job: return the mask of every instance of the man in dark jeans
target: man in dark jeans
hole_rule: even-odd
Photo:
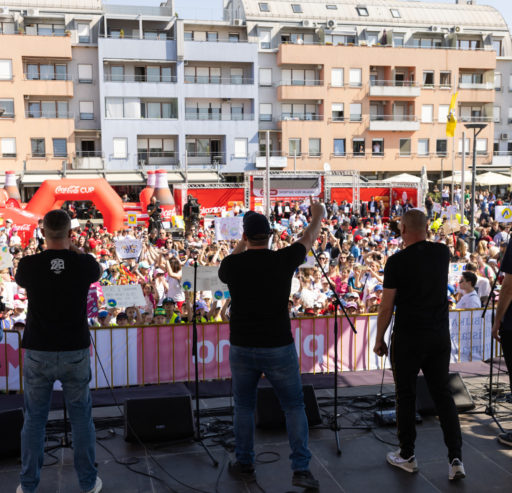
[[[384,337],[396,306],[391,351],[391,360],[395,382],[398,434],[400,449],[387,454],[387,461],[392,465],[411,473],[419,471],[414,452],[416,434],[415,423],[416,382],[418,373],[422,370],[439,416],[449,459],[449,480],[465,478],[461,454],[462,440],[458,414],[448,384],[451,347],[449,328],[449,314],[447,296],[447,285],[450,253],[445,244],[426,242],[427,219],[424,213],[418,210],[410,210],[403,215],[399,227],[405,248],[388,259],[384,272],[384,289],[377,322],[377,333],[374,351],[379,356],[387,355],[388,350]]]
[[[274,387],[285,415],[290,446],[293,475],[292,485],[306,488],[318,488],[318,483],[309,470],[311,454],[308,448],[308,425],[305,409],[298,359],[292,335],[288,307],[288,301],[293,273],[304,261],[306,254],[311,248],[319,233],[325,208],[319,203],[311,201],[311,222],[300,240],[288,247],[275,251],[268,249],[271,230],[267,217],[250,211],[244,216],[243,226],[244,230],[243,237],[231,254],[222,261],[219,271],[219,278],[228,285],[231,296],[230,333],[230,360],[235,408],[234,426],[236,462],[230,463],[229,469],[232,474],[247,481],[255,481],[254,460],[254,416],[258,382],[263,372]],[[260,298],[265,292],[266,306],[264,310],[254,300]]]
[[[501,268],[505,275],[499,295],[499,299],[492,331],[492,335],[496,340],[500,342],[506,365],[510,381],[510,386],[512,390],[512,289],[512,242],[509,242],[502,261]],[[498,434],[498,440],[505,445],[512,447],[512,432]]]
[[[75,468],[82,492],[98,493],[103,486],[95,465],[95,432],[92,416],[92,405],[89,387],[91,376],[89,347],[90,338],[87,320],[86,301],[90,284],[97,281],[101,274],[101,267],[91,255],[84,254],[71,244],[71,221],[65,210],[52,210],[44,216],[42,232],[47,242],[47,249],[41,253],[25,257],[20,260],[15,279],[18,284],[26,289],[28,298],[28,310],[22,346],[25,350],[23,371],[24,385],[25,419],[21,435],[22,457],[21,483],[17,489],[17,493],[34,493],[40,481],[40,472],[43,462],[45,431],[54,381],[61,380],[66,406],[71,421]]]

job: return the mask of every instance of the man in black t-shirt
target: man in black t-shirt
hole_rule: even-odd
[[[512,241],[509,242],[502,261],[501,270],[505,275],[499,295],[499,299],[492,331],[492,335],[496,340],[500,342],[508,372],[511,389],[512,387],[512,293]],[[512,432],[498,434],[498,440],[505,445],[512,446]]]
[[[229,464],[230,472],[240,478],[250,481],[255,480],[254,461],[254,413],[256,402],[257,386],[260,376],[264,373],[276,391],[286,418],[290,446],[293,475],[291,484],[306,488],[318,488],[318,483],[309,470],[311,454],[308,448],[308,425],[305,409],[297,354],[293,340],[288,309],[288,303],[293,273],[303,262],[319,233],[325,208],[319,203],[311,201],[311,222],[300,240],[288,247],[275,251],[268,248],[271,229],[266,216],[250,211],[244,216],[243,225],[244,230],[243,237],[231,254],[222,261],[219,271],[219,278],[228,285],[231,296],[230,323],[230,359],[235,407],[234,425],[236,462]],[[266,304],[263,311],[258,300],[265,299]]]
[[[448,383],[451,348],[447,294],[447,285],[450,253],[445,245],[426,241],[427,229],[427,218],[423,212],[413,209],[404,214],[399,226],[405,249],[391,256],[387,261],[384,272],[384,289],[377,322],[377,333],[374,351],[379,356],[387,355],[388,351],[384,336],[396,307],[391,350],[391,361],[395,383],[397,422],[400,450],[386,454],[390,464],[409,472],[417,472],[418,466],[414,453],[415,437],[416,379],[421,368],[438,413],[448,451],[450,480],[465,478],[461,455],[462,439],[458,416]]]
[[[44,216],[42,232],[46,240],[47,248],[44,252],[21,258],[15,277],[17,284],[25,288],[28,296],[28,311],[22,345],[25,350],[23,371],[24,383],[25,418],[21,437],[22,457],[21,483],[16,493],[33,493],[40,482],[40,470],[43,460],[45,430],[54,382],[59,379],[62,384],[66,406],[71,420],[75,467],[81,490],[90,493],[98,493],[103,486],[95,465],[95,435],[89,386],[91,375],[89,350],[90,340],[86,311],[87,297],[90,284],[97,281],[101,274],[101,267],[91,255],[84,254],[71,244],[71,223],[68,214],[62,210],[52,210]]]

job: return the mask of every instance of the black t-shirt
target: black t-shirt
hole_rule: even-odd
[[[512,242],[509,242],[505,253],[502,260],[501,269],[502,272],[507,274],[512,275]],[[512,302],[508,308],[505,314],[503,321],[502,328],[505,330],[512,330]]]
[[[288,307],[292,276],[297,267],[305,261],[306,249],[300,242],[276,251],[265,249],[251,249],[239,254],[227,256],[222,262],[219,271],[219,278],[228,285],[231,295],[230,324],[230,341],[232,345],[251,347],[279,347],[293,343]]]
[[[90,343],[87,315],[87,296],[90,284],[97,281],[101,274],[101,268],[97,261],[89,254],[81,254],[65,249],[61,250],[47,250],[42,253],[25,257],[20,260],[15,279],[18,284],[27,290],[28,308],[25,331],[23,337],[22,348],[45,351],[68,351],[88,348]]]
[[[395,301],[396,308],[394,328],[395,332],[420,330],[443,331],[449,329],[449,308],[447,298],[447,287],[450,253],[448,248],[445,244],[420,241],[391,256],[386,263],[384,271],[384,288],[397,289]]]

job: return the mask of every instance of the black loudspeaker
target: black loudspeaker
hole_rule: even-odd
[[[286,424],[285,420],[285,416],[281,408],[277,395],[272,387],[259,387],[257,394],[256,421],[256,426],[260,428],[268,429],[285,428]],[[319,407],[315,395],[313,385],[303,385],[305,409],[309,425],[314,426],[322,423]]]
[[[19,457],[21,454],[21,442],[20,438],[24,420],[23,408],[12,410],[0,412],[0,428],[2,436],[0,443],[0,458],[15,457]]]
[[[456,407],[459,412],[465,412],[473,409],[475,405],[471,396],[469,393],[465,384],[459,373],[449,373],[449,385]],[[434,403],[432,399],[424,376],[420,374],[417,379],[417,394],[416,405],[418,413],[425,415],[436,415],[437,413]]]
[[[194,429],[192,407],[192,403],[190,395],[141,399],[127,399],[124,404],[124,437],[127,442],[153,442],[179,440],[194,437]]]

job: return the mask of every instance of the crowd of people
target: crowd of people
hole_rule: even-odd
[[[98,315],[90,320],[91,326],[180,323],[192,320],[192,292],[184,290],[181,281],[184,266],[198,262],[198,266],[218,266],[236,245],[236,241],[216,241],[214,226],[202,218],[180,237],[165,229],[148,231],[146,227],[131,227],[119,232],[110,232],[90,220],[74,230],[72,240],[78,249],[97,258],[104,269],[100,285],[141,283],[146,305],[138,307],[108,307],[101,298]],[[319,261],[305,262],[295,273],[289,300],[290,318],[331,315],[335,309],[336,293],[349,314],[376,313],[381,302],[384,267],[388,258],[403,247],[396,224],[402,214],[414,207],[411,201],[397,201],[389,206],[373,197],[356,211],[350,202],[324,202],[325,214],[320,234],[313,248]],[[472,254],[469,250],[469,228],[466,224],[456,228],[443,225],[447,215],[434,212],[434,203],[440,203],[445,211],[450,196],[435,189],[422,204],[429,219],[428,241],[444,243],[449,247],[452,263],[463,264],[464,276],[453,279],[447,294],[451,308],[477,308],[486,302],[498,269],[500,256],[504,253],[510,237],[510,226],[493,221],[493,208],[501,201],[488,191],[480,193],[476,200],[477,208],[475,222],[476,247]],[[8,219],[4,229],[0,230],[0,246],[8,246],[13,256],[13,267],[0,272],[0,292],[4,305],[0,327],[22,329],[27,308],[25,291],[13,282],[19,259],[45,249],[45,243],[39,226],[24,249],[16,227]],[[309,199],[293,202],[275,202],[271,219],[273,231],[271,249],[280,249],[296,241],[310,222]],[[215,301],[211,291],[202,291],[197,294],[196,308],[199,322],[229,320],[230,300]],[[134,237],[142,242],[142,251],[138,258],[123,260],[116,253],[116,241]],[[454,201],[462,202],[462,193],[457,189]],[[243,214],[245,210],[238,208],[233,214]],[[72,214],[73,208],[67,207],[67,212]]]

